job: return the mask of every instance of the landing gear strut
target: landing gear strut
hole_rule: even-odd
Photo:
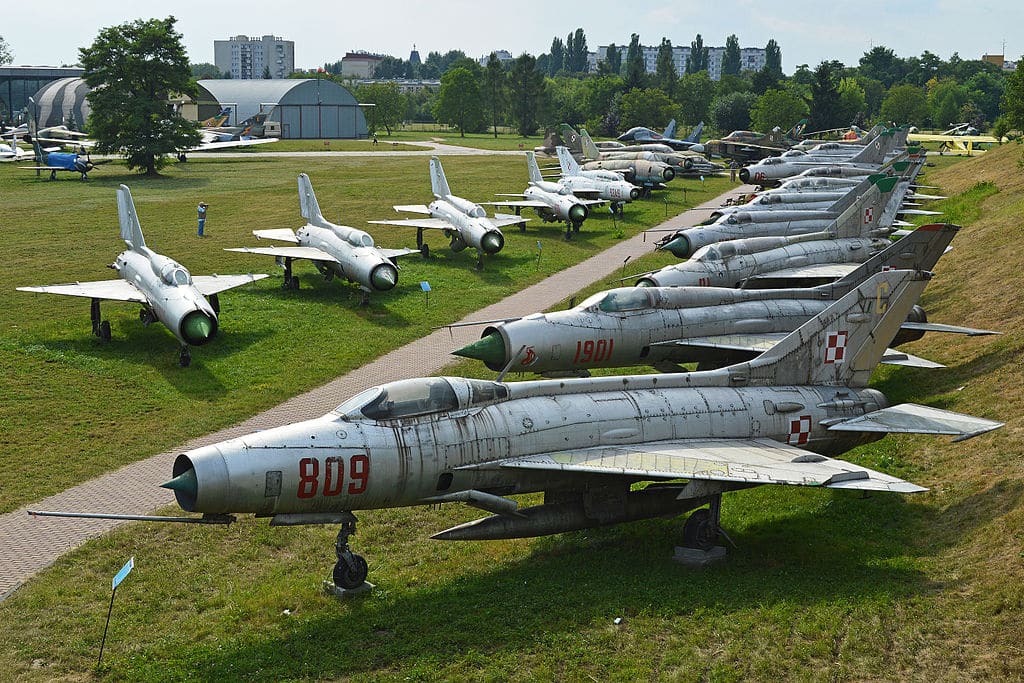
[[[100,299],[93,298],[91,302],[90,310],[92,327],[92,333],[103,341],[110,341],[111,337],[110,322],[101,320]]]
[[[189,347],[183,345],[180,350],[179,357],[179,363],[180,367],[185,368],[189,367],[191,360],[191,355]]]
[[[284,278],[282,287],[285,289],[298,290],[299,288],[299,281],[297,277],[292,275],[292,259],[286,257],[283,264],[284,272]]]
[[[721,502],[721,493],[712,497],[708,508],[701,508],[694,511],[685,522],[683,530],[683,546],[705,551],[712,550],[720,536],[726,536],[720,526]]]
[[[565,241],[571,240],[573,229],[573,225],[572,221],[565,221],[566,231],[564,237]]]
[[[352,552],[348,543],[349,536],[356,533],[356,517],[348,513],[350,519],[343,522],[338,534],[335,546],[337,558],[338,558],[333,570],[333,581],[337,587],[350,590],[360,587],[364,583],[368,573],[368,565],[363,557]]]
[[[483,259],[484,255],[482,251],[478,250],[478,259],[475,267],[477,271],[482,271],[484,267]]]
[[[424,243],[423,238],[423,228],[417,228],[417,247],[421,254],[424,259],[429,258],[429,246]]]

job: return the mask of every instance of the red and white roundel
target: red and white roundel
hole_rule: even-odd
[[[845,355],[845,351],[848,338],[848,331],[840,331],[836,333],[830,333],[827,338],[825,353],[824,363],[829,364],[839,364],[843,363]]]
[[[867,224],[871,223],[873,219],[873,207],[866,207],[864,213],[864,223]]]
[[[810,415],[804,415],[791,421],[790,430],[788,441],[789,445],[802,445],[808,443],[812,427]]]

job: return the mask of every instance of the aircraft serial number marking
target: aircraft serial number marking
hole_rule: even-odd
[[[308,457],[298,460],[299,478],[297,498],[306,499],[315,497],[320,489],[321,477],[321,463],[319,458]],[[323,460],[322,496],[329,497],[340,495],[344,487],[345,471],[344,458],[337,456],[330,456]],[[369,472],[369,458],[363,454],[356,454],[349,459],[348,476],[350,480],[347,491],[350,495],[361,494],[366,490]]]
[[[585,363],[600,362],[609,359],[612,355],[614,343],[614,339],[599,339],[596,343],[592,340],[582,341],[577,341],[577,348],[573,363]]]

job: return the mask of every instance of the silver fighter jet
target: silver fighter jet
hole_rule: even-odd
[[[621,213],[624,204],[639,199],[642,189],[626,181],[618,174],[612,171],[600,170],[584,171],[565,147],[556,147],[562,175],[558,182],[569,189],[577,196],[587,198],[599,198],[611,202],[612,211]]]
[[[324,218],[308,177],[305,173],[298,175],[298,189],[301,216],[307,219],[307,224],[296,231],[287,228],[254,230],[253,234],[259,239],[265,238],[293,243],[297,246],[231,248],[226,251],[270,255],[283,261],[284,275],[283,286],[288,289],[299,289],[299,278],[292,274],[292,262],[296,259],[310,259],[324,277],[329,280],[338,275],[358,284],[362,294],[362,304],[367,304],[369,292],[390,290],[397,284],[398,268],[394,261],[396,257],[420,252],[414,249],[385,249],[376,246],[372,237],[364,231],[355,228],[333,224]]]
[[[142,304],[140,319],[144,325],[159,321],[164,324],[181,343],[179,362],[183,368],[191,363],[190,346],[201,346],[215,337],[218,329],[219,292],[268,277],[263,274],[192,276],[186,268],[169,257],[156,253],[146,246],[137,213],[128,187],[121,185],[117,192],[120,234],[128,248],[120,254],[110,267],[118,272],[120,279],[33,287],[17,287],[19,291],[38,292],[91,298],[91,313],[93,333],[105,341],[111,338],[110,322],[101,319],[100,300],[133,301]]]
[[[429,206],[419,205],[406,205],[394,206],[395,210],[428,215],[430,218],[370,221],[369,223],[417,227],[417,246],[426,258],[429,254],[429,247],[423,241],[423,229],[438,229],[444,231],[445,236],[450,236],[450,248],[457,253],[471,246],[478,253],[477,270],[483,269],[483,254],[493,255],[501,250],[506,242],[500,228],[511,225],[524,223],[528,220],[518,216],[497,214],[493,219],[488,217],[485,210],[480,205],[452,194],[438,156],[430,158],[431,185],[435,199]]]

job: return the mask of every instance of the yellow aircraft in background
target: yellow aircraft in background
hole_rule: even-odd
[[[912,131],[908,136],[908,142],[940,142],[938,150],[941,156],[945,151],[972,156],[974,151],[978,151],[975,146],[981,144],[995,144],[999,142],[995,137],[988,135],[979,135],[976,130],[967,123],[962,123],[940,134],[929,134]]]

